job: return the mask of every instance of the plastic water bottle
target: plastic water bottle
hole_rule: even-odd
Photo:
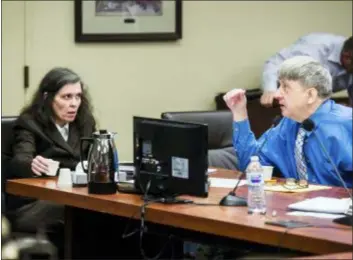
[[[246,172],[248,188],[248,201],[247,199],[248,207],[248,213],[251,214],[255,213],[266,214],[266,200],[265,196],[264,187],[263,170],[261,165],[259,161],[259,156],[252,156],[249,164],[247,167]]]

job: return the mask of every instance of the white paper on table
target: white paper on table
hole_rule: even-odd
[[[118,182],[130,183],[133,184],[135,183],[135,180],[133,179],[129,180],[125,180],[121,181]]]
[[[218,169],[208,168],[207,173],[208,174],[215,173],[217,170]]]
[[[119,171],[126,172],[134,172],[135,170],[135,169],[134,165],[119,165]]]
[[[215,187],[230,188],[234,188],[238,181],[238,179],[232,179],[222,178],[210,177],[209,179],[210,183],[210,187]],[[239,186],[241,186],[247,184],[247,181],[245,180],[241,180],[239,184]]]
[[[315,197],[317,198],[308,199],[295,203],[289,205],[288,208],[294,210],[313,212],[332,213],[339,214],[343,214],[348,211],[349,206],[352,202],[350,198],[345,198],[339,199],[341,198],[319,197]]]
[[[308,216],[320,218],[324,218],[333,219],[343,217],[346,215],[339,214],[321,213],[315,212],[311,212],[295,211],[291,211],[293,212],[288,212],[287,215],[294,216]]]

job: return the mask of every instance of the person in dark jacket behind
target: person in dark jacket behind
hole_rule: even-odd
[[[73,171],[80,160],[80,137],[90,137],[96,128],[96,124],[87,92],[80,77],[70,69],[57,67],[49,71],[41,81],[38,89],[34,95],[31,103],[22,110],[14,126],[14,142],[12,148],[13,157],[10,162],[10,178],[28,178],[45,176],[49,169],[48,164],[49,159],[59,161],[59,168],[69,168]],[[29,232],[36,232],[37,228],[44,225],[46,229],[63,224],[64,214],[63,206],[50,202],[21,197],[9,197],[14,201],[12,210],[14,217],[14,224],[17,229]],[[83,157],[86,160],[89,145],[85,144]]]

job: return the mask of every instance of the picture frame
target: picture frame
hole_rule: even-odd
[[[176,41],[182,38],[182,0],[137,0],[133,1],[129,0],[103,1],[74,0],[75,29],[75,42],[81,43],[86,42],[126,42],[149,41]]]

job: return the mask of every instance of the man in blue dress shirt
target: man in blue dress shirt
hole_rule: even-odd
[[[277,87],[277,75],[278,69],[283,61],[295,56],[309,56],[320,62],[324,67],[328,69],[333,79],[333,93],[345,89],[347,89],[351,102],[353,101],[353,65],[352,61],[353,55],[353,37],[348,38],[343,36],[325,33],[313,33],[302,37],[295,42],[290,46],[281,50],[266,61],[264,67],[262,78],[262,84],[263,94],[260,100],[261,104],[267,107],[272,106],[274,97]]]
[[[325,147],[347,186],[352,188],[352,108],[337,104],[329,98],[332,93],[332,78],[329,71],[314,59],[307,56],[296,56],[283,62],[278,73],[278,77],[280,85],[276,92],[275,97],[279,102],[283,118],[276,127],[268,130],[257,141],[250,127],[247,112],[245,90],[241,89],[234,89],[224,95],[224,99],[233,114],[233,144],[237,155],[240,170],[244,172],[252,155],[258,155],[262,164],[275,166],[285,178],[305,179],[310,183],[315,183],[333,186],[342,186],[339,177],[321,149],[319,144],[313,133],[314,131]],[[309,118],[314,122],[315,126],[312,132],[307,132],[301,127],[304,120]]]

